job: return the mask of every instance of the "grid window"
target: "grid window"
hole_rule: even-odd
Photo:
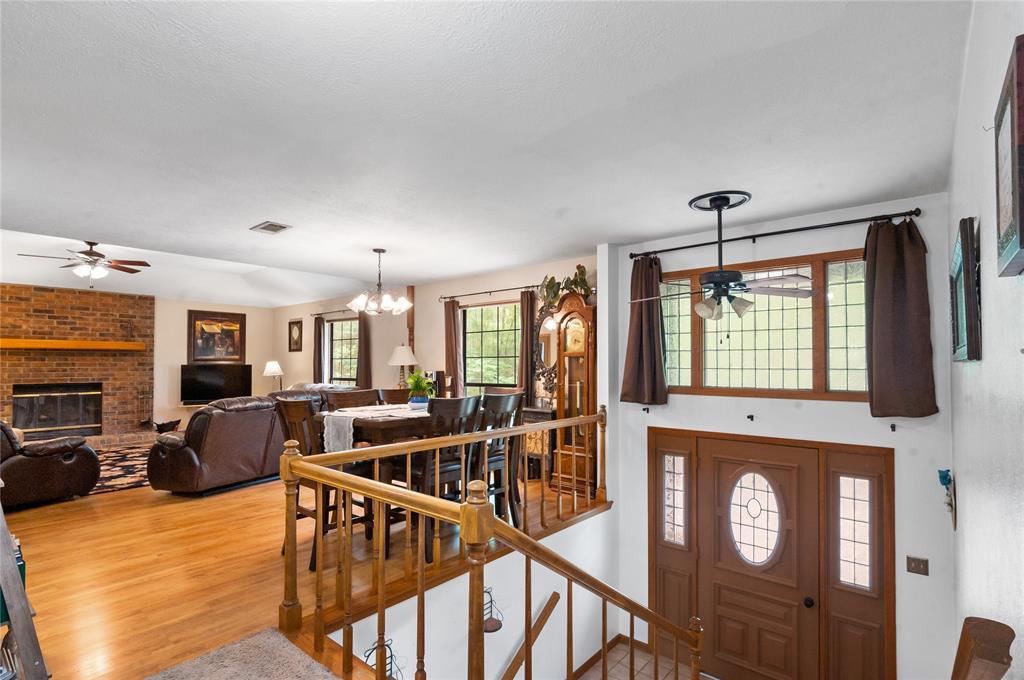
[[[833,391],[867,391],[866,350],[865,262],[858,261],[832,262],[827,264],[828,367],[828,390]]]
[[[839,476],[839,513],[840,531],[839,580],[843,583],[867,589],[871,587],[870,571],[871,563],[871,537],[870,530],[871,484],[869,479],[847,476]]]
[[[330,370],[330,383],[355,385],[358,359],[358,320],[342,320],[329,322],[329,329],[331,353]]]
[[[746,473],[740,477],[733,489],[730,505],[730,521],[734,545],[741,556],[746,562],[756,565],[764,564],[771,558],[778,543],[779,527],[779,517],[777,501],[773,487],[763,475],[756,473]]]
[[[710,387],[743,388],[778,390],[809,390],[813,388],[813,349],[812,302],[810,298],[794,298],[777,296],[742,294],[741,296],[754,302],[754,307],[741,319],[723,299],[723,317],[718,321],[705,322],[704,385]],[[790,268],[744,273],[744,281],[788,274],[799,274],[811,278],[811,269],[808,265]],[[812,280],[796,284],[773,285],[773,287],[812,289]]]
[[[466,391],[467,395],[483,395],[485,387],[516,387],[518,380],[518,366],[520,342],[520,314],[518,302],[495,305],[463,308],[463,349]]]
[[[680,455],[663,455],[664,470],[663,477],[664,481],[663,526],[664,540],[675,544],[686,545],[685,496],[685,457]]]
[[[663,323],[666,379],[668,386],[688,386],[692,385],[691,372],[691,314],[690,310],[692,302],[690,295],[691,285],[689,281],[676,281],[661,284],[660,290],[662,297],[661,303]]]

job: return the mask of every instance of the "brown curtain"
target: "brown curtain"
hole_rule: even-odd
[[[463,368],[463,343],[460,305],[457,300],[447,300],[444,305],[445,353],[445,371],[450,378],[451,384],[450,392],[452,397],[460,397],[465,396],[465,392]]]
[[[631,303],[624,371],[620,397],[620,401],[647,404],[667,404],[668,395],[664,365],[663,325],[660,299],[651,299]],[[655,256],[645,256],[634,259],[631,279],[630,300],[656,297],[660,294],[661,272],[660,259]]]
[[[369,389],[373,387],[371,355],[371,338],[369,316],[365,313],[358,313],[358,341],[356,375],[356,388],[361,389]]]
[[[531,289],[521,291],[520,300],[520,318],[521,334],[519,354],[519,365],[518,386],[524,390],[524,405],[532,405],[534,395],[533,364],[533,345],[535,334],[534,322],[536,293]]]
[[[866,319],[868,384],[871,415],[877,417],[901,416],[908,417],[923,417],[937,413],[933,372],[930,315],[926,267],[926,245],[914,221],[909,219],[897,226],[890,221],[872,223],[868,229],[864,255],[866,263]]]
[[[324,382],[324,356],[325,334],[325,321],[322,315],[314,317],[313,329],[314,333],[313,342],[313,375],[312,379],[314,383],[320,383]]]

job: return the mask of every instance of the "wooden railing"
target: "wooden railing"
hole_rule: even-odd
[[[328,487],[338,491],[338,539],[335,543],[334,605],[341,614],[343,672],[350,673],[353,666],[353,530],[353,497],[361,497],[381,526],[374,526],[372,553],[372,590],[376,597],[377,630],[374,667],[377,678],[386,679],[386,534],[383,524],[389,506],[404,509],[406,572],[416,571],[417,625],[416,680],[426,680],[425,639],[426,542],[432,539],[434,570],[441,566],[440,523],[457,527],[460,544],[458,559],[464,560],[469,576],[466,678],[482,680],[484,673],[484,566],[492,540],[525,555],[526,608],[523,658],[526,679],[532,680],[533,617],[530,590],[532,562],[536,562],[567,579],[567,625],[566,678],[574,675],[572,597],[574,585],[588,590],[602,600],[602,643],[600,652],[602,676],[607,679],[608,603],[620,608],[634,618],[648,623],[656,678],[658,663],[657,638],[664,635],[672,640],[675,678],[679,675],[678,650],[681,642],[689,654],[690,680],[698,680],[702,632],[699,619],[691,619],[688,629],[679,626],[588,574],[509,523],[499,520],[487,496],[487,482],[476,479],[460,485],[460,502],[441,498],[437,485],[432,496],[334,468],[360,461],[375,461],[375,476],[379,475],[381,461],[404,463],[410,480],[413,454],[430,455],[436,472],[441,451],[458,447],[465,483],[467,474],[464,462],[467,447],[481,446],[485,462],[487,442],[506,438],[504,470],[509,470],[508,451],[523,456],[521,469],[527,470],[524,446],[510,447],[511,438],[566,428],[598,429],[595,437],[587,436],[586,457],[593,455],[595,478],[584,483],[582,495],[573,483],[570,494],[556,493],[556,515],[562,517],[562,496],[568,495],[573,508],[605,499],[605,409],[597,414],[480,432],[308,456],[299,454],[297,441],[289,440],[281,460],[281,475],[285,488],[285,564],[284,597],[279,610],[279,628],[292,632],[302,627],[302,606],[299,599],[296,520],[300,480],[315,487],[317,537],[321,536],[327,519],[323,491]],[[327,632],[325,614],[325,541],[317,540],[313,628],[315,650],[323,650]],[[546,461],[542,461],[541,496],[546,492]],[[529,529],[526,514],[529,506],[524,496],[522,528]],[[435,525],[432,538],[425,533],[428,521]],[[506,500],[509,484],[517,483],[505,474]],[[542,527],[545,521],[543,499],[540,505]],[[412,566],[414,527],[416,559]]]
[[[44,662],[40,645],[32,618],[34,614],[28,600],[17,562],[14,542],[9,530],[2,507],[0,507],[0,590],[3,594],[8,613],[10,633],[15,643],[9,656],[4,649],[2,666],[16,665],[6,670],[16,670],[20,680],[44,680],[50,677]],[[4,485],[0,481],[0,489]]]

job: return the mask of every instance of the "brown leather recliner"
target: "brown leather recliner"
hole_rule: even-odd
[[[280,457],[284,448],[285,434],[275,409],[275,400],[270,397],[241,397],[217,400],[199,409],[191,418],[185,432],[161,434],[150,451],[147,466],[150,485],[157,490],[166,490],[177,493],[197,493],[272,476],[278,473]]]
[[[22,444],[6,422],[0,421],[0,478],[5,483],[0,495],[0,500],[5,510],[88,494],[96,486],[100,473],[99,459],[95,451],[87,445],[83,437],[71,436]]]

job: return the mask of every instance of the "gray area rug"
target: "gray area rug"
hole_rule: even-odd
[[[253,635],[219,648],[207,654],[188,661],[150,677],[146,680],[291,680],[335,680],[336,676],[326,668],[309,657],[275,629],[268,628]]]

